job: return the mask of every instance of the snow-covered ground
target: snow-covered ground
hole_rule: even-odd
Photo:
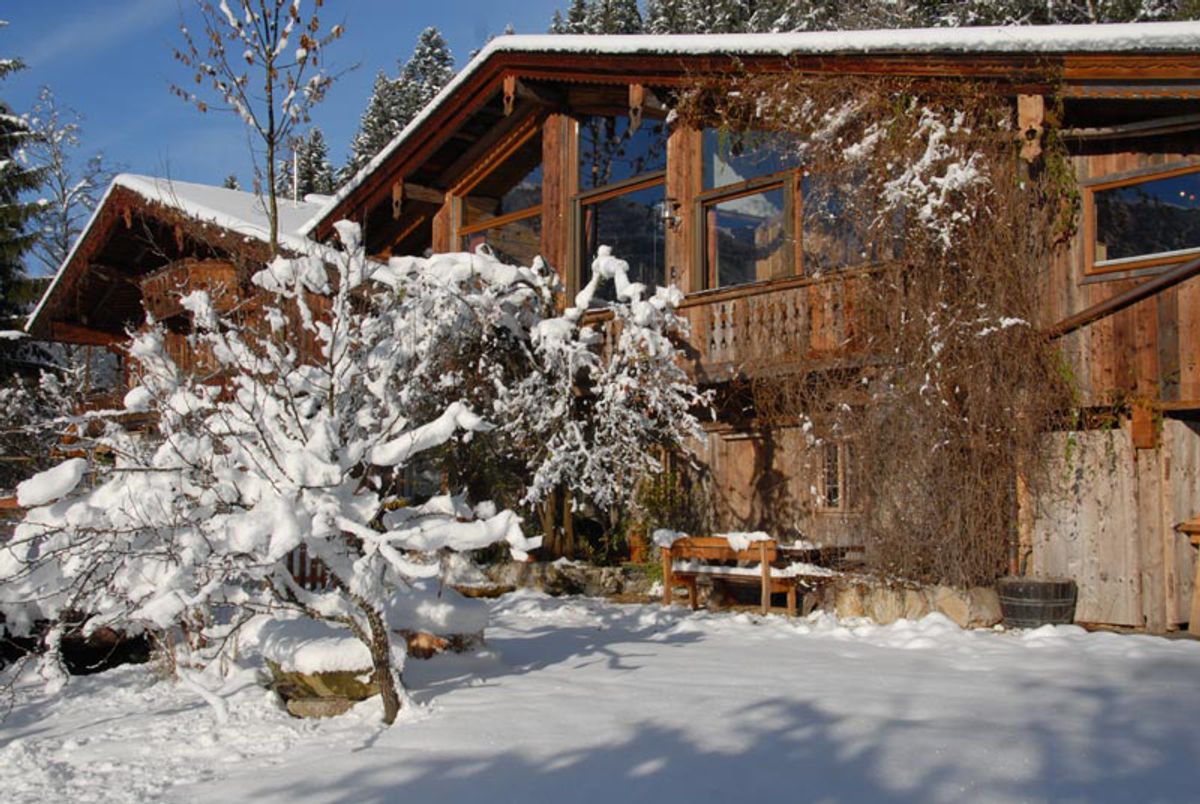
[[[371,701],[335,721],[297,721],[286,716],[248,672],[233,676],[224,688],[230,719],[218,726],[211,709],[183,685],[155,682],[149,668],[127,668],[73,681],[62,696],[49,700],[29,688],[0,729],[0,796],[6,801],[434,801],[463,802],[776,800],[781,801],[1195,801],[1200,745],[1200,643],[1050,628],[1024,633],[964,632],[938,616],[886,626],[670,610],[517,592],[494,603],[486,653],[411,663],[406,677],[415,703],[391,730],[376,725],[378,703]]]

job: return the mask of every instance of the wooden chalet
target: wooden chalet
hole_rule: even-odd
[[[96,363],[106,369],[97,372],[89,406],[104,409],[118,408],[129,381],[124,349],[130,333],[143,325],[148,314],[167,325],[168,349],[180,365],[191,366],[197,359],[185,340],[190,328],[179,299],[190,290],[207,290],[220,310],[241,303],[250,293],[249,276],[268,260],[268,219],[261,199],[255,194],[166,179],[124,174],[116,177],[27,323],[27,331],[36,339],[82,345],[97,353]],[[296,202],[280,200],[281,245],[297,250],[307,244],[293,234],[321,208],[320,201]]]
[[[484,242],[508,260],[526,264],[538,254],[559,271],[569,293],[582,286],[597,245],[611,245],[642,281],[677,284],[686,294],[682,309],[692,326],[688,365],[702,382],[716,387],[755,372],[784,372],[797,356],[839,358],[847,326],[846,284],[866,268],[833,264],[818,272],[806,263],[801,177],[788,169],[746,169],[721,153],[716,129],[668,124],[674,96],[701,76],[725,71],[802,72],[825,76],[895,75],[967,81],[1005,80],[1022,125],[1037,130],[1046,95],[1061,101],[1072,160],[1083,191],[1081,225],[1064,257],[1043,268],[1053,289],[1041,326],[1062,341],[1087,406],[1123,394],[1132,401],[1120,428],[1048,434],[1049,439],[1071,439],[1083,464],[1116,461],[1101,484],[1068,477],[1023,532],[1032,573],[1072,577],[1081,586],[1077,620],[1166,631],[1188,621],[1195,551],[1175,525],[1200,513],[1200,274],[1200,50],[1200,23],[1099,26],[710,36],[505,36],[492,41],[392,143],[306,222],[288,230],[317,241],[331,240],[336,220],[360,221],[373,257],[473,249]],[[174,222],[182,210],[117,185],[30,323],[35,334],[107,343],[140,319],[139,301],[156,303],[146,277],[169,276],[171,285],[188,284],[196,261],[230,259],[194,245]],[[716,482],[722,525],[747,530],[773,521],[768,486],[820,490],[823,507],[790,524],[791,534],[827,544],[856,545],[852,444],[829,444],[813,454],[797,428],[781,428],[769,441],[737,422],[721,421],[709,429],[703,455]],[[1161,248],[1106,231],[1095,210],[1173,194],[1181,198],[1159,224],[1179,231]],[[155,227],[165,254],[143,247],[136,219]]]

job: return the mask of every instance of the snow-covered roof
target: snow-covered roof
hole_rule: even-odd
[[[297,231],[306,236],[390,157],[434,112],[497,53],[601,55],[710,56],[823,56],[869,54],[970,54],[1041,55],[1075,53],[1200,53],[1200,22],[1171,22],[1083,25],[1010,26],[849,31],[821,31],[775,34],[620,35],[505,35],[491,40],[412,121]]]
[[[175,210],[198,222],[211,223],[231,233],[264,242],[269,241],[269,218],[266,211],[267,200],[254,193],[177,180],[133,174],[119,174],[113,180],[84,229],[76,241],[26,324],[29,332],[66,273],[82,243],[86,241],[114,190],[120,188],[131,191],[146,200]],[[319,202],[277,198],[280,244],[298,251],[310,250],[313,244],[299,233],[300,229],[323,205]]]
[[[232,233],[241,234],[266,242],[269,238],[269,221],[266,198],[253,193],[201,184],[133,174],[119,174],[112,184],[131,190],[149,201],[174,208],[197,221],[210,222]],[[305,222],[323,205],[319,202],[297,201],[282,197],[277,199],[280,241],[285,244],[291,239],[295,240]]]

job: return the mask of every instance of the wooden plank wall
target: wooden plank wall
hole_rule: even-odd
[[[1045,445],[1051,456],[1047,485],[1040,489],[1035,515],[1031,577],[1069,577],[1079,585],[1077,621],[1139,627],[1160,633],[1187,621],[1195,553],[1185,537],[1175,531],[1175,525],[1193,515],[1200,497],[1200,425],[1171,419],[1162,422],[1160,449],[1134,450],[1128,427],[1048,435]]]
[[[722,530],[766,530],[781,539],[800,537],[828,546],[854,547],[863,544],[858,512],[818,509],[815,500],[821,481],[823,446],[809,446],[804,430],[799,427],[777,427],[753,432],[711,431],[702,447],[701,459],[711,473],[713,482],[711,502],[716,527]]]
[[[1047,487],[1040,488],[1034,522],[1030,576],[1043,578],[1062,577],[1074,579],[1080,588],[1075,617],[1080,621],[1130,626],[1141,626],[1141,568],[1136,538],[1137,512],[1132,444],[1124,430],[1094,430],[1083,432],[1050,434],[1045,445],[1050,454]]]
[[[1117,399],[1139,398],[1179,404],[1200,399],[1200,277],[1189,281],[1092,324],[1062,339],[1064,351],[1086,405],[1106,405]],[[1082,224],[1071,243],[1054,262],[1048,278],[1046,324],[1059,321],[1145,281],[1145,277],[1085,278],[1085,233]],[[1089,153],[1072,158],[1080,182],[1100,179],[1117,174],[1187,161],[1200,154],[1200,138],[1177,135],[1170,137],[1116,140],[1105,148],[1092,144]]]

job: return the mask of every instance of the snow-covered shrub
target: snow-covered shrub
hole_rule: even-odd
[[[511,506],[538,507],[553,495],[567,493],[606,512],[625,508],[642,476],[659,470],[659,452],[685,453],[701,431],[697,415],[710,404],[681,366],[674,339],[686,334],[687,321],[674,312],[682,296],[675,288],[649,288],[627,280],[628,265],[602,246],[592,266],[592,280],[561,313],[556,309],[563,291],[557,275],[538,259],[529,268],[503,265],[486,254],[394,258],[378,277],[398,289],[413,325],[408,334],[411,349],[397,369],[409,375],[406,402],[413,412],[430,416],[452,400],[464,400],[498,426],[494,431],[468,442],[449,442],[443,449],[443,467],[454,488],[467,487],[505,496]],[[593,302],[601,285],[612,284],[614,299],[598,308]]]
[[[71,488],[59,475],[79,481],[75,464],[40,475],[24,488],[37,503],[0,555],[0,607],[13,631],[28,630],[38,618],[56,619],[70,611],[86,615],[85,632],[106,625],[170,628],[184,622],[207,627],[210,639],[228,637],[252,615],[304,616],[342,628],[366,647],[383,698],[385,721],[392,722],[400,706],[398,684],[403,650],[393,647],[389,614],[411,578],[436,574],[438,564],[413,561],[407,554],[476,549],[503,541],[518,558],[538,543],[524,536],[517,514],[483,502],[471,508],[462,498],[439,497],[417,507],[396,507],[401,468],[424,450],[492,428],[463,402],[455,400],[424,420],[411,417],[412,376],[402,369],[420,348],[421,313],[390,287],[371,279],[378,266],[364,259],[357,226],[343,222],[338,228],[345,248],[331,273],[321,258],[279,259],[253,278],[268,298],[262,317],[246,322],[218,314],[203,291],[183,299],[193,319],[195,346],[211,352],[221,381],[210,385],[182,372],[165,350],[161,329],[153,325],[135,338],[131,351],[142,380],[127,402],[158,413],[158,439],[108,436],[116,461],[111,468],[97,467],[91,484]],[[301,546],[325,567],[329,581],[322,589],[301,588],[288,570],[288,555]],[[50,631],[51,662],[60,628]]]
[[[205,377],[190,376],[168,355],[161,326],[153,324],[135,337],[130,351],[140,382],[124,399],[127,409],[156,413],[156,437],[108,431],[102,439],[116,459],[112,466],[95,466],[85,484],[82,460],[40,474],[21,489],[32,509],[0,554],[0,609],[15,632],[69,613],[84,616],[84,632],[105,626],[189,629],[208,658],[238,641],[238,631],[250,620],[308,618],[361,645],[358,653],[369,655],[388,723],[399,710],[403,649],[393,645],[394,633],[422,630],[428,620],[453,614],[421,603],[429,595],[417,580],[437,576],[441,562],[430,557],[504,544],[518,559],[541,541],[525,537],[518,514],[489,502],[468,503],[466,495],[441,495],[415,506],[402,498],[404,467],[420,456],[485,438],[516,456],[531,479],[524,501],[535,504],[553,485],[567,483],[606,504],[628,495],[628,478],[656,467],[651,445],[680,447],[699,430],[690,408],[705,402],[678,365],[670,336],[684,325],[673,311],[679,293],[628,283],[625,264],[604,251],[596,262],[596,278],[564,314],[556,314],[557,278],[542,264],[508,267],[486,253],[395,259],[384,265],[365,259],[358,227],[340,223],[343,251],[276,260],[251,278],[261,292],[248,306],[257,313],[218,313],[204,291],[184,296],[196,351],[205,355]],[[584,312],[600,280],[617,284],[611,324],[584,324]],[[299,585],[289,568],[289,557],[300,549],[323,566],[328,582],[318,589]],[[62,630],[50,631],[49,668]]]

